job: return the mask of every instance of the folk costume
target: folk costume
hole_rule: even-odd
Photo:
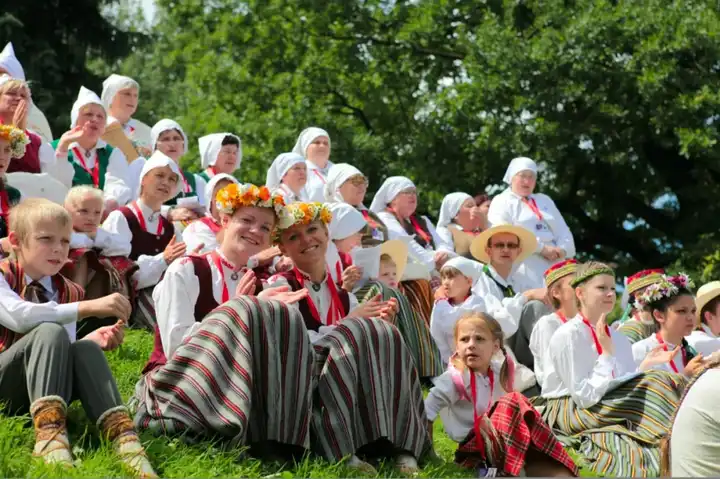
[[[627,337],[631,345],[651,336],[656,332],[656,322],[651,318],[645,319],[642,315],[642,311],[635,304],[635,296],[640,293],[646,288],[661,281],[665,270],[659,269],[651,269],[647,270],[643,270],[629,277],[625,282],[625,293],[628,299],[624,314],[620,321],[619,331]]]
[[[179,184],[180,186],[178,195],[167,201],[164,206],[163,213],[165,216],[170,207],[175,207],[178,203],[178,199],[196,200],[197,204],[202,204],[204,192],[205,181],[195,174],[182,169],[178,162],[177,166],[180,177]],[[187,136],[181,126],[173,120],[167,119],[162,119],[153,126],[151,131],[153,151],[157,151],[157,146],[158,140],[161,134],[167,131],[175,130],[179,132],[183,138],[183,155],[187,154],[189,145]],[[199,188],[203,188],[201,192]]]
[[[234,134],[225,132],[226,133],[216,133],[203,136],[198,139],[199,148],[201,159],[201,164],[203,171],[197,175],[202,180],[207,183],[218,173],[215,169],[219,154],[222,148],[224,140],[229,137],[234,138],[238,143],[238,154],[236,163],[233,171],[239,170],[242,162],[242,143],[240,138]]]
[[[189,251],[193,251],[202,244],[203,246],[199,253],[208,253],[215,250],[219,247],[218,234],[221,230],[221,226],[219,220],[213,217],[211,213],[211,203],[216,200],[211,195],[219,182],[224,180],[237,184],[238,180],[234,177],[223,173],[212,176],[205,188],[205,202],[207,209],[204,216],[191,222],[182,232],[182,237]]]
[[[698,289],[696,299],[696,306],[698,310],[698,326],[690,335],[685,338],[688,344],[704,356],[708,356],[720,350],[720,337],[716,336],[706,322],[703,313],[705,309],[709,305],[720,296],[720,282],[714,281],[702,286]],[[717,311],[709,311],[714,314]]]
[[[119,120],[113,117],[110,111],[113,100],[120,90],[131,88],[140,91],[139,84],[134,79],[122,75],[112,74],[103,81],[103,88],[101,94],[101,98],[108,114],[107,123],[108,125],[115,122]],[[144,123],[134,118],[130,118],[128,121],[121,125],[126,135],[136,147],[141,147],[152,151],[151,128]]]
[[[469,194],[458,192],[446,195],[442,202],[438,221],[436,225],[436,230],[438,235],[456,254],[472,260],[473,258],[470,252],[470,246],[475,237],[481,232],[479,231],[466,231],[454,221],[465,201],[470,200],[475,200]]]
[[[274,194],[278,194],[282,196],[286,204],[308,201],[307,191],[304,188],[297,192],[292,191],[290,187],[282,181],[284,177],[296,164],[307,163],[301,155],[294,153],[281,153],[274,160],[267,172],[266,179],[266,185]]]
[[[8,236],[9,231],[8,226],[8,221],[10,209],[21,201],[22,196],[20,191],[6,184],[5,174],[0,172],[0,238],[4,238]],[[28,136],[21,130],[12,126],[4,125],[0,125],[0,139],[10,144],[11,152],[9,160],[10,164],[18,158],[22,157],[26,150],[29,140]],[[0,257],[10,252],[4,252],[0,250]]]
[[[330,135],[323,129],[315,127],[309,127],[302,131],[298,138],[296,143],[293,148],[292,152],[303,157],[306,161],[308,175],[304,195],[307,201],[316,202],[323,202],[325,187],[329,171],[333,164],[330,160],[325,167],[321,168],[311,161],[307,159],[307,148],[319,137],[327,137],[330,143]]]

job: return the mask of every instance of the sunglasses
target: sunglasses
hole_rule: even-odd
[[[499,249],[517,250],[520,246],[519,243],[511,243],[500,242],[492,244],[492,248]]]

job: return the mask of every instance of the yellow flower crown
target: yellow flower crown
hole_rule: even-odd
[[[332,214],[327,205],[317,202],[306,203],[299,202],[288,205],[286,209],[290,218],[290,222],[285,226],[278,226],[275,233],[275,241],[278,242],[280,234],[282,231],[296,225],[307,225],[314,221],[319,219],[323,224],[328,225],[332,219]]]
[[[21,158],[24,156],[26,149],[26,145],[30,143],[30,140],[25,132],[11,125],[0,125],[0,139],[4,140],[10,143],[11,149],[11,158]]]
[[[289,215],[283,197],[276,194],[271,194],[268,188],[264,186],[258,187],[252,184],[237,184],[233,183],[221,189],[216,196],[216,206],[221,213],[232,215],[241,207],[260,207],[273,209],[278,221],[276,228],[288,227],[286,225],[291,224],[293,220]]]

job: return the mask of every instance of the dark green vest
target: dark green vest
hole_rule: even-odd
[[[194,173],[190,173],[186,171],[181,169],[181,171],[185,178],[191,191],[187,193],[184,190],[184,184],[181,192],[175,197],[165,203],[165,205],[172,206],[176,206],[178,198],[183,198],[197,196],[196,187],[196,181]],[[181,177],[178,181],[182,181]],[[198,201],[200,200],[198,197]]]
[[[204,171],[198,174],[198,176],[202,178],[207,182],[209,182],[211,178],[209,176],[206,171]]]
[[[77,162],[71,150],[68,153],[68,160],[74,169],[74,175],[72,183],[73,186],[84,185],[94,185],[92,173],[87,171],[81,164]],[[97,149],[99,164],[99,171],[97,188],[102,189],[104,188],[105,178],[110,156],[114,148],[107,144],[105,147]],[[56,149],[59,142],[59,138],[51,143],[53,149]]]

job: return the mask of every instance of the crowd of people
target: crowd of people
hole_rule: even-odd
[[[164,118],[151,127],[134,118],[141,88],[133,78],[114,74],[106,79],[100,95],[82,86],[70,113],[69,130],[55,137],[33,99],[21,65],[9,43],[0,55],[0,397],[5,414],[31,413],[36,439],[33,454],[51,463],[74,464],[67,428],[67,404],[77,399],[130,472],[141,477],[157,477],[136,431],[198,439],[221,436],[263,458],[288,460],[309,453],[372,474],[379,459],[392,461],[400,472],[412,475],[433,452],[433,423],[439,416],[449,437],[458,443],[454,461],[482,475],[576,476],[579,467],[565,450],[572,447],[592,471],[608,476],[717,475],[720,418],[709,400],[718,387],[715,377],[720,347],[720,282],[707,283],[696,292],[689,277],[648,268],[625,280],[624,316],[609,326],[607,317],[616,304],[616,276],[612,268],[596,261],[578,262],[572,233],[551,198],[536,191],[538,165],[526,156],[512,159],[503,180],[508,187],[494,198],[454,191],[443,199],[437,224],[417,212],[419,190],[409,177],[387,177],[366,207],[367,177],[351,163],[332,163],[330,133],[315,126],[301,131],[293,148],[269,161],[265,186],[243,182],[241,136],[221,131],[197,138],[200,156],[189,171],[180,167],[191,142],[180,123]],[[123,402],[104,353],[122,345],[125,327],[144,329],[154,336],[154,347],[128,404]]]

